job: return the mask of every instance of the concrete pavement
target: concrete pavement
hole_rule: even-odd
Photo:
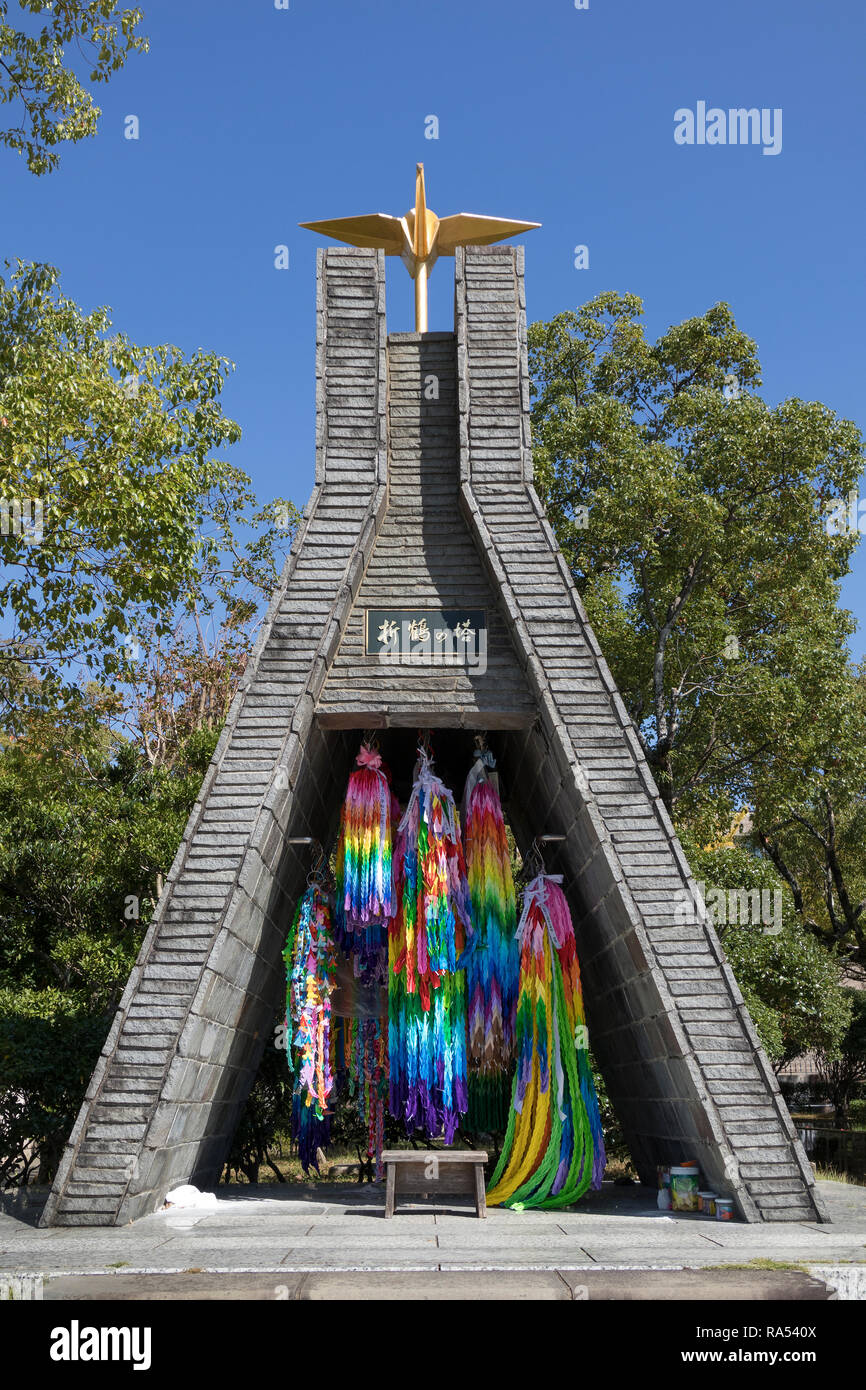
[[[491,1209],[485,1221],[478,1220],[469,1206],[415,1203],[385,1222],[382,1187],[338,1185],[221,1188],[213,1207],[165,1210],[120,1228],[37,1228],[11,1215],[0,1215],[0,1273],[42,1274],[51,1278],[58,1297],[123,1296],[129,1281],[148,1274],[153,1296],[178,1297],[177,1275],[190,1297],[189,1279],[231,1274],[219,1297],[343,1297],[337,1288],[388,1288],[380,1297],[419,1296],[404,1291],[416,1285],[414,1275],[444,1274],[448,1279],[425,1283],[433,1297],[459,1297],[466,1275],[474,1297],[574,1297],[574,1288],[595,1281],[598,1298],[616,1273],[622,1297],[683,1297],[687,1285],[678,1271],[704,1270],[708,1285],[689,1274],[689,1288],[752,1288],[747,1297],[818,1297],[828,1289],[845,1298],[866,1296],[866,1187],[824,1182],[820,1184],[833,1223],[719,1223],[702,1217],[658,1212],[652,1189],[609,1185],[564,1213]],[[207,1279],[195,1297],[214,1296],[217,1286]],[[639,1292],[662,1287],[651,1271],[665,1275],[665,1294]],[[755,1269],[756,1260],[799,1269]],[[79,1276],[100,1277],[97,1284],[83,1285]],[[809,1271],[820,1268],[817,1292]],[[788,1295],[760,1291],[787,1286]],[[743,1273],[762,1275],[748,1286]],[[703,1297],[731,1297],[731,1293],[702,1293]],[[359,1284],[358,1273],[377,1276]],[[826,1270],[837,1270],[834,1286]]]

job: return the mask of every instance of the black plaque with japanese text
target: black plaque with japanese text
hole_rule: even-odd
[[[486,648],[487,630],[487,613],[482,609],[421,610],[382,609],[366,609],[366,653],[371,656],[386,653],[406,655],[428,649],[460,660],[464,653],[477,652],[482,645]]]

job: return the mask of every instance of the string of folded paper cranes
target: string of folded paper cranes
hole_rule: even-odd
[[[604,1167],[604,1145],[591,1069],[573,927],[560,878],[546,873],[537,839],[525,865],[520,919],[494,759],[479,735],[459,816],[453,794],[435,773],[429,736],[421,737],[409,801],[402,816],[391,786],[391,776],[372,738],[365,738],[349,780],[341,814],[332,909],[320,846],[286,946],[287,1024],[294,1081],[293,1128],[303,1166],[317,1166],[316,1150],[326,1145],[337,1072],[345,1077],[345,1096],[366,1128],[368,1152],[380,1174],[385,1108],[408,1129],[452,1143],[463,1115],[474,1132],[506,1133],[487,1202],[517,1207],[570,1205],[590,1187],[599,1187]],[[352,960],[353,977],[369,991],[387,983],[387,1008],[380,1017],[347,1018],[332,1028],[331,1010],[337,948]]]

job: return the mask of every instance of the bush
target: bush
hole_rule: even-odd
[[[93,1015],[83,1006],[53,990],[11,992],[0,990],[0,1188],[35,1181],[46,1183],[52,1181],[110,1024],[110,1014]]]
[[[836,1050],[819,1052],[819,1069],[827,1087],[827,1092],[836,1110],[836,1122],[839,1127],[847,1127],[850,1108],[866,1078],[866,992],[859,990],[847,990],[851,1005],[851,1020]]]
[[[714,901],[712,888],[749,892],[764,890],[781,894],[781,930],[775,932],[776,921],[766,924],[716,924],[722,944],[764,1047],[776,1070],[800,1054],[813,1050],[833,1052],[842,1039],[851,1015],[850,992],[841,986],[842,970],[835,953],[801,926],[788,889],[769,862],[744,846],[707,850],[687,845],[687,854],[696,879],[705,882],[705,898],[710,909]]]

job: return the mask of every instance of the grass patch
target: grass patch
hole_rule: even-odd
[[[831,1167],[824,1167],[820,1165],[813,1165],[816,1179],[822,1181],[831,1181],[848,1184],[858,1185],[855,1176],[843,1170],[839,1170]]]
[[[110,1269],[117,1269],[125,1267],[129,1267],[129,1262],[125,1261],[118,1261],[106,1265],[105,1268]]]
[[[708,1266],[704,1268],[738,1270],[742,1271],[749,1270],[763,1270],[783,1272],[797,1271],[805,1273],[809,1272],[808,1267],[802,1263],[774,1260],[769,1258],[757,1257],[745,1263],[728,1263]]]

